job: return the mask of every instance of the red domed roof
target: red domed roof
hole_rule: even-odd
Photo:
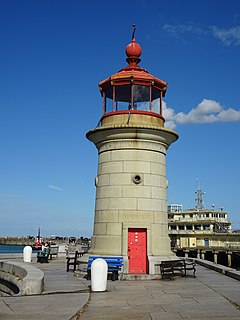
[[[106,90],[106,89],[114,84],[123,85],[130,83],[136,83],[144,85],[149,85],[149,83],[162,91],[163,96],[165,95],[167,84],[166,82],[160,79],[155,77],[149,73],[146,69],[140,67],[138,64],[141,60],[140,57],[142,53],[142,49],[140,45],[136,41],[134,36],[136,27],[133,24],[133,29],[132,40],[130,44],[128,44],[125,50],[127,57],[126,61],[127,61],[129,65],[122,69],[117,73],[102,81],[99,84],[100,89]]]

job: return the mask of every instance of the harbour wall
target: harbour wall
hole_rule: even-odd
[[[23,237],[0,237],[0,245],[31,245],[33,244],[35,240],[34,239],[30,239],[26,237],[27,238]]]
[[[23,237],[14,237],[9,236],[5,237],[0,237],[0,245],[33,245],[35,241],[35,238]],[[65,243],[65,241],[61,240],[53,240],[50,238],[46,238],[48,237],[42,239],[45,241],[54,241],[54,243],[58,244]],[[67,240],[66,241],[67,243]]]

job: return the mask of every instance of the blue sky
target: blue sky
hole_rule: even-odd
[[[50,0],[37,1],[1,0],[0,7],[0,107],[1,112],[0,139],[0,235],[35,235],[39,226],[43,235],[91,236],[93,223],[95,195],[94,179],[97,167],[97,152],[94,145],[85,138],[86,132],[96,126],[101,116],[101,99],[98,88],[98,82],[115,73],[125,66],[125,47],[131,41],[132,23],[137,24],[136,39],[143,49],[141,65],[154,75],[168,82],[168,90],[164,100],[166,125],[179,133],[180,139],[171,146],[167,155],[168,203],[182,203],[185,209],[195,206],[194,197],[198,178],[202,189],[206,191],[205,206],[210,207],[214,202],[216,210],[222,207],[228,212],[234,228],[240,228],[239,205],[240,154],[239,145],[240,121],[240,4],[239,0],[167,1],[142,0],[102,1],[74,1]]]

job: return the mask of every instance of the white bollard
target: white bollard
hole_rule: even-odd
[[[100,258],[96,258],[92,263],[91,268],[91,290],[94,292],[102,292],[107,290],[107,279],[108,267],[107,263],[104,259]]]
[[[31,260],[32,256],[32,247],[30,246],[25,246],[23,250],[23,261],[26,262],[31,262],[32,258]]]

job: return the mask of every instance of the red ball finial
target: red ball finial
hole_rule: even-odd
[[[134,63],[136,64],[140,62],[141,60],[139,57],[141,56],[142,50],[141,46],[137,43],[134,37],[135,31],[137,26],[133,25],[132,42],[127,46],[125,51],[128,58],[125,60],[130,64]]]

